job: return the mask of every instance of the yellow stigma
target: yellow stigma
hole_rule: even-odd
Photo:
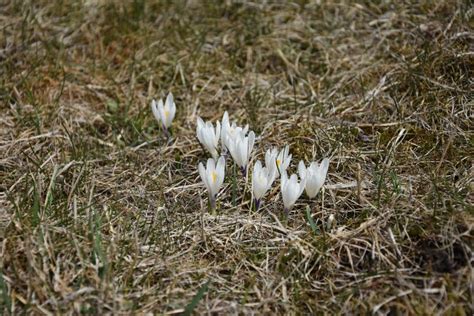
[[[169,116],[169,112],[170,111],[166,110],[164,112],[165,117],[167,118]]]
[[[278,159],[276,161],[277,167],[280,167],[281,161],[282,160]]]
[[[215,183],[217,179],[217,174],[214,170],[211,174],[211,179],[213,183]]]

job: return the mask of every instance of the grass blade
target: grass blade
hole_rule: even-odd
[[[193,298],[190,303],[186,306],[185,310],[182,315],[184,316],[188,316],[191,315],[191,314],[196,307],[199,302],[203,297],[206,292],[207,292],[210,281],[209,279],[199,290],[195,296]]]
[[[9,296],[8,295],[7,285],[6,284],[3,275],[2,271],[0,269],[0,313],[4,310],[11,311],[11,301]]]

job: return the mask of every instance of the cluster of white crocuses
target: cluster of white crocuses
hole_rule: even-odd
[[[255,133],[249,130],[249,126],[241,127],[235,121],[231,123],[227,111],[223,115],[222,122],[218,121],[214,124],[210,121],[205,122],[198,116],[196,132],[199,141],[212,157],[207,160],[206,166],[201,162],[198,166],[200,176],[208,191],[211,209],[216,208],[216,198],[224,182],[226,165],[226,156],[230,155],[237,166],[239,166],[245,178],[247,174],[248,166],[255,143]],[[259,160],[254,163],[252,175],[252,193],[256,210],[260,206],[262,199],[271,188],[278,175],[280,179],[280,186],[285,212],[288,213],[305,190],[307,197],[311,199],[318,194],[325,181],[330,161],[326,158],[319,164],[313,161],[307,168],[302,160],[298,165],[298,174],[287,175],[287,170],[290,165],[292,157],[289,151],[289,145],[280,150],[273,148],[266,151],[265,156],[265,167]],[[169,93],[164,104],[162,100],[152,102],[152,110],[155,117],[169,137],[169,130],[176,112],[176,108],[172,94]]]
[[[200,175],[208,190],[211,208],[215,207],[217,195],[225,177],[225,157],[228,153],[246,177],[248,167],[255,141],[255,133],[249,130],[248,125],[244,127],[237,126],[235,122],[230,123],[228,113],[225,112],[221,122],[217,121],[215,125],[210,122],[205,122],[199,117],[197,121],[197,136],[201,144],[214,157],[208,159],[206,169],[201,162],[199,168]],[[265,167],[259,160],[254,163],[252,175],[252,191],[255,207],[258,211],[263,197],[270,190],[278,175],[280,176],[281,193],[286,213],[290,210],[305,190],[308,198],[314,198],[323,185],[328,171],[329,161],[326,157],[321,164],[314,162],[307,168],[302,160],[298,166],[298,174],[287,175],[287,170],[291,162],[292,156],[289,152],[289,145],[279,151],[276,147],[268,150],[265,154]],[[219,159],[219,139],[221,143],[221,155]]]

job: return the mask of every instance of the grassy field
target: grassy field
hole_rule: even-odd
[[[177,314],[194,309],[194,313],[243,314],[432,314],[473,315],[474,167],[474,10],[470,1],[211,1],[10,0],[0,2],[0,291],[0,314]],[[196,120],[199,115],[206,120],[220,120],[225,110],[241,124],[249,124],[258,136],[252,160],[262,159],[266,149],[289,144],[294,158],[290,170],[295,173],[297,162],[331,158],[326,187],[315,200],[301,199],[285,219],[279,185],[275,185],[258,212],[250,210],[250,182],[232,174],[230,162],[216,212],[208,212],[206,192],[196,166],[208,158],[196,138]],[[169,90],[175,95],[177,109],[172,140],[168,141],[150,111],[151,98],[165,97]],[[326,226],[330,214],[336,218],[331,230]]]

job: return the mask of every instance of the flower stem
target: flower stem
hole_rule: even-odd
[[[233,166],[233,170],[232,185],[232,203],[234,207],[237,205],[236,198],[237,200],[237,182],[236,165],[234,162]]]
[[[210,194],[209,195],[209,201],[210,209],[213,213],[216,209],[216,198]]]
[[[254,199],[255,206],[255,210],[256,212],[258,211],[260,206],[260,201],[261,203],[260,199]]]
[[[169,130],[163,125],[162,128],[163,126],[163,130],[167,139],[169,140],[171,138],[171,134]]]
[[[245,167],[241,167],[241,171],[243,175],[244,179],[246,177],[247,173],[247,168]]]

